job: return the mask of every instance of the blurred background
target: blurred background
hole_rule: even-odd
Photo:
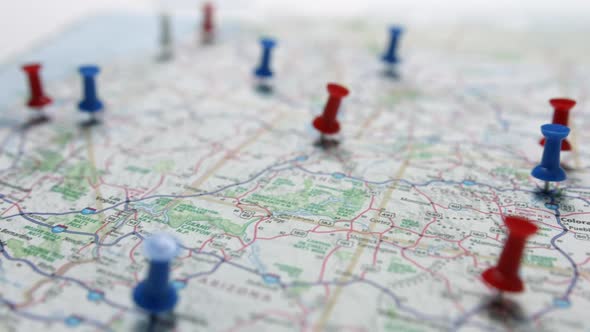
[[[567,25],[574,32],[590,24],[590,1],[586,0],[457,0],[451,1],[431,0],[279,0],[218,0],[213,2],[218,9],[220,17],[237,17],[250,20],[262,20],[284,16],[330,18],[369,18],[382,19],[397,23],[418,25],[470,23],[497,25],[505,27],[525,28],[529,25],[557,26],[562,27]],[[6,0],[0,2],[0,19],[3,27],[0,31],[0,63],[47,39],[75,23],[88,17],[111,12],[141,12],[151,14],[164,9],[175,14],[199,17],[202,1],[194,0],[168,0],[164,1],[148,0]]]

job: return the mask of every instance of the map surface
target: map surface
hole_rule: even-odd
[[[542,41],[548,36],[525,31],[481,30],[472,26],[408,30],[402,42],[400,79],[385,76],[379,57],[386,41],[386,26],[353,20],[328,22],[302,21],[268,23],[279,42],[272,60],[276,75],[273,94],[258,93],[252,73],[259,56],[258,38],[270,30],[246,25],[224,31],[213,46],[200,46],[194,36],[176,41],[173,61],[158,63],[153,52],[131,53],[100,61],[99,94],[107,105],[101,126],[82,127],[76,107],[81,92],[73,61],[70,74],[45,86],[56,102],[46,110],[52,120],[42,125],[23,127],[31,113],[22,106],[23,92],[4,110],[0,133],[0,330],[142,331],[148,318],[133,305],[130,293],[149,267],[140,249],[144,238],[159,231],[174,234],[182,243],[182,255],[173,264],[172,279],[181,297],[173,319],[159,323],[158,329],[184,331],[548,331],[589,330],[590,324],[583,318],[590,306],[589,263],[590,227],[590,157],[587,142],[590,138],[587,101],[590,85],[588,47],[567,41],[570,34],[553,32],[564,43],[558,50]],[[528,217],[541,228],[527,245],[521,274],[528,290],[508,298],[520,308],[512,317],[496,317],[485,304],[496,293],[481,282],[480,273],[495,263],[506,235],[501,217],[513,214]],[[560,195],[538,195],[541,184],[528,174],[541,158],[540,125],[551,121],[552,110],[547,100],[560,95],[579,100],[571,116],[573,152],[562,154],[570,178],[559,185]],[[310,122],[324,108],[327,81],[340,83],[351,89],[341,108],[341,146],[326,150],[313,145],[318,137]]]

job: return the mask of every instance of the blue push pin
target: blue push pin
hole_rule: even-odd
[[[170,268],[171,261],[176,257],[179,251],[179,246],[177,241],[172,235],[161,233],[152,236],[146,239],[144,245],[144,253],[150,262],[148,274],[146,279],[138,284],[133,292],[133,299],[138,306],[151,314],[153,318],[157,314],[169,311],[177,304],[178,296],[175,287],[169,282]]]
[[[545,138],[545,144],[543,153],[541,163],[532,170],[531,174],[536,178],[545,181],[544,191],[549,192],[549,182],[557,182],[565,180],[567,176],[564,170],[560,165],[560,154],[562,141],[568,136],[570,129],[565,126],[557,124],[546,124],[541,127],[542,134]]]
[[[103,108],[103,103],[99,99],[97,95],[96,88],[96,84],[95,77],[100,71],[99,67],[91,65],[81,66],[79,69],[80,74],[82,75],[84,88],[84,95],[83,100],[79,103],[78,107],[80,111],[89,113],[92,117],[92,120],[95,120],[94,113],[101,111]]]
[[[386,62],[388,65],[392,66],[398,63],[399,59],[397,55],[397,48],[400,37],[403,31],[402,27],[396,26],[392,26],[390,29],[390,41],[389,46],[386,51],[384,55],[382,56],[382,60]]]
[[[262,55],[260,65],[255,69],[254,73],[258,78],[263,79],[268,79],[272,77],[274,72],[270,69],[271,51],[275,47],[276,43],[275,39],[269,38],[262,38],[260,42],[262,47]]]

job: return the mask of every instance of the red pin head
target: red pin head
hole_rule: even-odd
[[[573,99],[561,98],[555,98],[549,100],[550,104],[556,109],[568,111],[576,105],[576,101],[572,100]],[[567,125],[567,117],[565,120],[566,122],[562,124],[563,123],[558,123],[563,125]]]
[[[569,113],[572,108],[576,105],[576,101],[571,99],[563,98],[555,98],[548,101],[553,106],[554,110],[553,118],[552,123],[557,124],[563,125],[567,127],[569,120]],[[562,142],[561,151],[570,151],[572,148],[570,143],[566,138]],[[540,144],[543,145],[546,143],[544,138],[540,140]]]
[[[39,72],[40,72],[41,66],[39,63],[33,63],[22,66],[22,68],[25,72],[27,74],[30,87],[30,97],[27,105],[32,108],[37,108],[39,109],[51,103],[52,101],[50,97],[44,94]]]
[[[202,31],[203,41],[207,43],[212,41],[213,39],[213,31],[214,27],[213,20],[213,5],[208,2],[204,4],[203,9],[203,16]]]
[[[313,125],[320,133],[329,135],[338,133],[340,130],[340,126],[336,118],[339,107],[342,99],[349,94],[349,90],[340,85],[334,83],[330,83],[326,86],[330,96],[324,108],[323,114],[315,118]]]
[[[518,273],[526,241],[528,237],[536,233],[538,227],[525,218],[514,216],[507,216],[505,219],[505,224],[508,229],[508,237],[506,241],[500,257],[496,266],[490,268],[483,272],[482,277],[486,283],[500,291],[513,292],[522,292],[524,289],[524,285]]]

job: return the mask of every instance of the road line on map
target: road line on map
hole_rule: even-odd
[[[95,200],[97,211],[99,211],[96,216],[103,214],[102,210],[104,209],[102,201],[97,198],[102,196],[100,189],[100,185],[98,179],[98,174],[96,165],[95,152],[93,142],[92,132],[91,128],[84,128],[83,131],[86,142],[87,148],[87,155],[90,166],[91,174],[95,185],[94,190],[96,194],[95,196]],[[102,235],[107,234],[110,230],[105,227]],[[101,230],[102,226],[97,229],[96,233]],[[101,236],[102,238],[101,234],[97,234],[100,240]],[[100,216],[98,219],[100,224]]]
[[[212,168],[190,185],[193,188],[197,188],[217,172],[220,168],[224,166],[229,159],[227,155],[216,163]],[[273,127],[261,127],[257,133],[241,144],[237,148],[230,150],[232,151],[231,155],[235,155],[243,149],[257,141],[262,135],[270,131]],[[178,198],[169,202],[164,209],[166,209],[173,205],[177,200],[182,200],[182,198]],[[283,114],[279,113],[270,123],[275,123],[281,118]],[[194,192],[186,189],[180,196],[185,196]]]
[[[26,302],[16,305],[19,307],[25,307],[31,304],[34,299],[33,293],[37,291],[40,287],[47,283],[55,281],[56,280],[50,277],[46,277],[36,283],[27,290],[24,295]],[[69,269],[78,265],[95,262],[97,260],[95,259],[83,260],[85,261],[73,262],[67,263],[60,267],[54,274],[60,276],[64,276]]]
[[[94,152],[91,129],[85,128],[83,132],[87,147],[87,155],[91,168],[91,174],[95,182],[98,178],[96,168],[95,156]],[[40,287],[44,284],[48,282],[55,280],[51,278],[45,278],[36,283],[29,288],[25,293],[26,302],[18,306],[25,306],[29,304],[33,299],[33,293]],[[95,261],[95,258],[90,260],[82,261],[74,263],[73,262],[67,263],[61,267],[59,270],[54,273],[57,275],[64,275],[66,271],[75,266],[81,264],[83,264]],[[103,206],[101,201],[97,200],[95,201],[99,211],[103,210]],[[99,187],[97,184],[95,191],[98,195],[98,196],[102,196],[99,189]]]
[[[381,238],[384,242],[396,242],[396,245],[402,246],[403,245],[410,245],[415,244],[415,240],[398,239],[386,235],[382,235]],[[211,203],[231,207],[235,207],[235,204],[226,200],[224,201],[210,197],[204,196],[200,198]],[[323,226],[317,222],[305,219],[295,215],[290,215],[288,220],[316,226]],[[335,225],[330,227],[331,232],[337,231],[346,232],[350,231],[350,227],[340,227]],[[441,251],[450,255],[458,255],[465,252],[462,250],[451,250],[445,249]],[[257,212],[266,213],[266,211],[255,205],[247,204],[251,210],[256,210]],[[477,255],[478,259],[492,260],[498,257],[496,256],[489,256]],[[526,267],[545,270],[544,267],[523,263],[523,266],[528,266]],[[562,272],[567,272],[568,269],[552,268],[553,271]],[[362,236],[365,235],[367,236],[371,233],[360,231],[354,232]],[[421,237],[430,238],[437,238],[437,236],[431,235],[430,236],[425,234]],[[324,234],[329,232],[315,231],[313,232],[317,234]],[[423,248],[423,246],[419,244],[416,248]],[[448,241],[451,242],[458,242],[456,241]],[[400,229],[407,230],[400,227]],[[581,274],[585,274],[582,271]]]
[[[333,293],[332,297],[328,299],[328,302],[325,309],[321,315],[318,323],[314,329],[314,331],[324,331],[327,323],[342,291],[343,287],[339,285]],[[346,276],[351,276],[353,271],[356,267],[361,256],[365,248],[359,245],[353,255],[352,260],[339,282],[345,282],[347,278]],[[408,148],[408,156],[395,174],[394,178],[402,178],[409,164],[410,157],[414,146],[410,144]],[[397,182],[388,188],[390,189],[385,194],[381,203],[378,209],[379,212],[386,206],[397,186]],[[369,233],[373,232],[374,228],[376,227],[376,223],[372,223],[369,227]]]
[[[355,139],[359,139],[362,135],[362,134],[367,132],[367,128],[369,128],[373,121],[377,118],[384,112],[384,108],[379,108],[378,111],[377,111],[373,113],[369,115],[371,116],[366,117],[366,120],[361,124],[360,128],[355,136]]]

